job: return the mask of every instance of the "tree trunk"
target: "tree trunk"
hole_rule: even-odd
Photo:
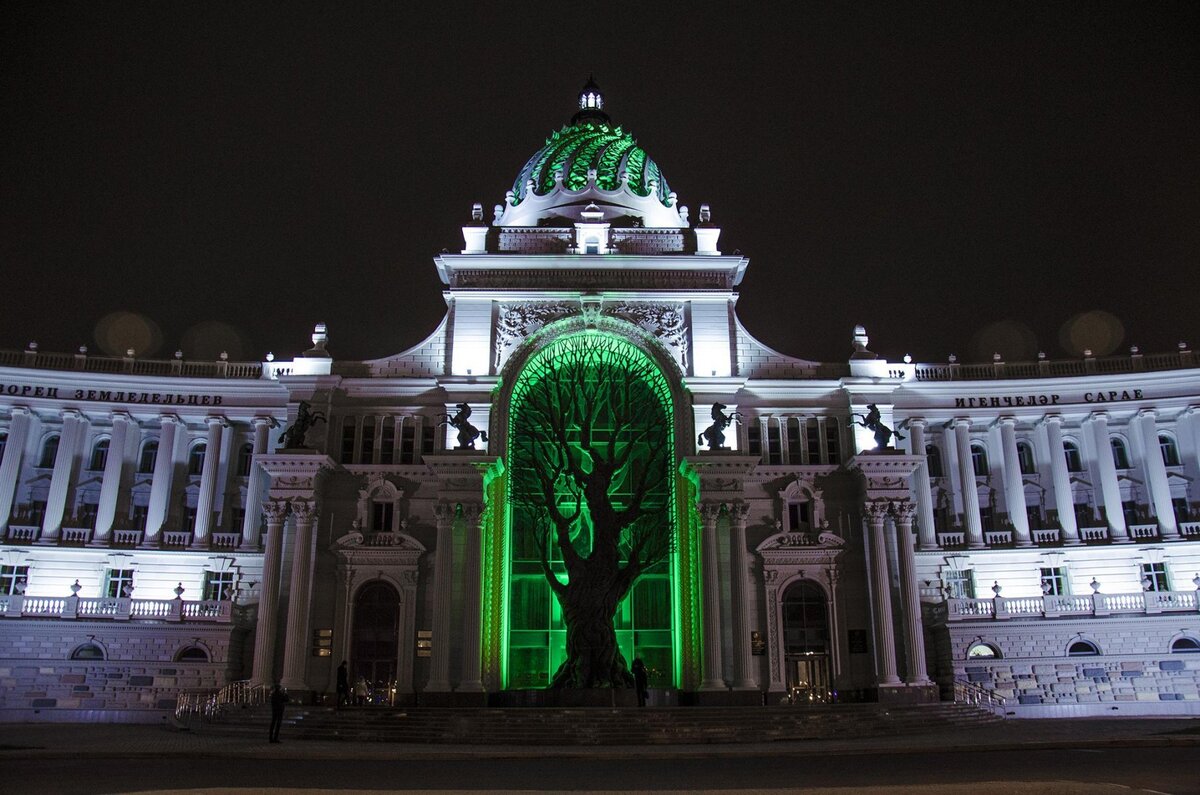
[[[550,688],[584,689],[597,688],[629,688],[634,686],[634,679],[619,648],[613,623],[617,607],[624,593],[614,594],[615,571],[589,572],[571,582],[559,596],[566,628],[566,646],[567,658],[557,671],[550,684]]]

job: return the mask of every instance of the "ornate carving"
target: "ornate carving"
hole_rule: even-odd
[[[911,525],[916,511],[916,505],[912,501],[905,499],[892,501],[892,513],[898,523],[906,523]]]
[[[864,503],[864,514],[871,520],[873,524],[877,522],[882,524],[890,512],[891,502],[882,498]]]
[[[268,524],[281,524],[285,521],[289,511],[289,503],[285,500],[266,500],[262,506],[262,510],[266,517]]]
[[[573,313],[574,309],[570,304],[558,302],[535,302],[516,304],[497,304],[498,315],[495,334],[494,364],[498,372],[513,350],[529,335],[539,330],[554,319]]]
[[[440,527],[453,521],[456,515],[456,505],[448,502],[438,502],[434,507],[434,512],[437,524]]]
[[[720,514],[721,506],[719,503],[711,502],[702,502],[697,507],[705,527],[714,527],[717,520]]]
[[[687,325],[685,321],[685,305],[681,303],[648,303],[638,302],[617,305],[611,310],[611,314],[631,321],[653,336],[657,337],[672,355],[683,372],[687,372]]]
[[[726,506],[731,522],[744,528],[747,522],[750,510],[749,504],[744,502],[739,501],[731,503]]]
[[[315,520],[318,512],[316,502],[312,500],[294,499],[290,501],[292,514],[296,517],[298,522],[311,522]]]

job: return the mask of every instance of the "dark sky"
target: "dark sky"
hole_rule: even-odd
[[[1067,355],[1067,346],[1166,351],[1183,339],[1200,346],[1200,141],[1200,3],[949,3],[727,4],[741,13],[708,14],[699,4],[443,3],[437,12],[407,4],[6,3],[0,16],[0,348],[97,348],[96,325],[113,311],[139,312],[162,328],[156,355],[213,356],[215,345],[242,359],[303,350],[313,322],[327,320],[335,358],[372,358],[397,352],[424,339],[445,312],[431,255],[462,247],[460,228],[475,200],[490,210],[546,135],[568,120],[580,85],[593,72],[615,120],[633,131],[693,213],[706,201],[722,228],[721,249],[751,257],[738,311],[754,335],[789,354],[828,361],[846,360],[853,324],[866,324],[875,350],[895,359],[910,351],[919,362],[986,357],[999,347],[1008,359]],[[1124,329],[1079,323],[1071,318],[1095,310],[1111,313]]]

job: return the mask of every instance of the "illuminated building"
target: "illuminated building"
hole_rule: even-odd
[[[604,379],[621,374],[662,419],[653,429],[597,426],[625,444],[636,434],[670,453],[671,477],[647,493],[671,525],[673,545],[667,560],[646,572],[617,611],[616,632],[624,657],[646,660],[659,703],[758,703],[763,699],[920,701],[983,690],[1001,695],[1016,714],[1180,714],[1200,708],[1200,518],[1200,370],[1191,351],[1057,362],[922,365],[876,358],[860,326],[848,362],[820,363],[779,354],[751,338],[733,310],[748,260],[724,253],[708,206],[689,212],[630,134],[608,120],[598,88],[587,86],[575,117],[528,160],[489,223],[475,204],[460,253],[434,257],[449,309],[441,326],[414,348],[376,361],[335,361],[319,325],[310,350],[291,361],[201,363],[20,352],[0,357],[0,517],[0,714],[7,719],[157,719],[183,689],[212,689],[236,679],[282,683],[293,692],[330,693],[342,658],[397,703],[515,703],[549,682],[563,658],[564,625],[529,532],[521,477],[545,462],[517,444],[539,415],[528,403],[546,381],[532,369],[578,350],[602,351]],[[276,451],[280,429],[294,423],[302,403],[318,414],[302,445]],[[703,438],[716,402],[740,416],[719,451]],[[900,448],[876,453],[873,432],[856,423],[875,406]],[[479,449],[458,450],[458,430],[440,421],[467,412]]]

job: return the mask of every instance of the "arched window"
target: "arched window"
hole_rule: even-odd
[[[203,648],[199,646],[189,646],[179,651],[175,657],[175,661],[182,662],[209,662],[209,657],[207,651]]]
[[[1174,641],[1171,646],[1171,653],[1200,653],[1200,641],[1190,637],[1181,637]]]
[[[984,477],[989,474],[987,452],[983,444],[979,443],[972,443],[970,447],[971,453],[972,465],[975,476],[980,477]]]
[[[1110,440],[1111,450],[1114,464],[1117,469],[1121,470],[1130,468],[1130,461],[1127,447],[1124,440],[1115,437]]]
[[[972,645],[967,652],[967,659],[1000,659],[1002,656],[998,648],[988,643],[979,642]]]
[[[927,445],[925,451],[927,459],[927,466],[929,477],[934,478],[939,478],[943,476],[943,469],[940,451],[935,445]]]
[[[1063,441],[1064,454],[1068,472],[1081,472],[1083,468],[1082,462],[1082,458],[1078,444],[1069,440]]]
[[[188,462],[188,475],[198,475],[202,474],[206,452],[206,444],[202,442],[192,446],[190,450]]]
[[[1089,641],[1083,640],[1079,640],[1072,643],[1068,649],[1068,656],[1076,657],[1085,656],[1096,656],[1100,654],[1100,651],[1096,645]]]
[[[105,655],[103,649],[98,645],[94,643],[85,643],[74,650],[71,654],[70,659],[75,660],[105,660]]]
[[[781,601],[785,654],[822,654],[828,652],[829,634],[825,592],[818,584],[810,580],[800,580],[788,586]]]
[[[43,443],[38,466],[41,468],[50,468],[54,466],[60,442],[60,436],[53,435],[46,438]]]
[[[1016,444],[1017,449],[1019,469],[1022,475],[1036,474],[1036,468],[1033,447],[1028,441],[1021,441]]]
[[[1174,438],[1166,434],[1159,434],[1158,441],[1164,465],[1169,466],[1180,466],[1180,459],[1178,449]]]
[[[143,444],[139,458],[138,472],[144,474],[151,474],[154,472],[158,450],[158,442],[155,440],[149,440]]]
[[[244,444],[239,450],[237,464],[238,477],[247,477],[250,475],[254,452],[252,444]]]
[[[110,444],[110,439],[101,439],[94,444],[89,462],[89,470],[94,471],[102,471],[106,468]]]

